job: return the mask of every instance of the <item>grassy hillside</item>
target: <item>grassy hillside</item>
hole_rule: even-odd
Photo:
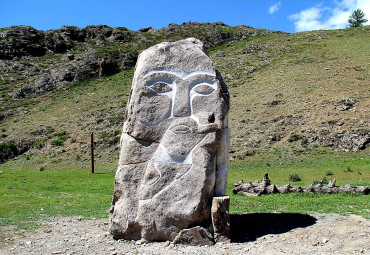
[[[260,152],[270,152],[277,155],[318,154],[332,150],[353,151],[366,148],[370,140],[370,126],[369,71],[370,43],[368,39],[370,27],[366,27],[327,31],[317,31],[291,34],[262,32],[249,35],[237,40],[232,40],[220,45],[213,45],[209,50],[210,56],[228,84],[231,96],[231,107],[229,121],[231,128],[231,159],[242,159]],[[133,73],[133,68],[127,68],[120,72],[109,76],[102,76],[75,83],[52,91],[43,95],[16,100],[10,97],[11,86],[22,84],[15,82],[24,77],[21,72],[6,73],[1,77],[8,82],[3,87],[2,110],[13,112],[0,123],[0,142],[14,143],[17,147],[30,149],[22,156],[41,165],[56,164],[64,161],[79,165],[87,165],[89,155],[89,132],[94,131],[97,145],[97,161],[110,162],[114,165],[118,156],[118,143],[121,129],[124,119],[124,111]],[[66,53],[40,57],[29,57],[24,60],[30,63],[39,62],[38,67],[43,66],[47,69],[62,64],[66,54],[80,55],[91,46],[103,50],[127,50],[127,45],[107,42],[105,48],[89,42],[75,45],[75,49]],[[158,40],[167,40],[161,31],[140,33],[148,38],[154,37]],[[201,34],[202,23],[196,30],[187,29],[187,33]],[[225,27],[231,34],[238,32],[236,28]],[[179,39],[176,33],[168,39]],[[9,80],[9,74],[14,76],[13,83]],[[150,43],[138,45],[147,47]]]
[[[273,148],[276,152],[290,150],[296,153],[308,153],[319,146],[330,147],[337,149],[351,149],[342,144],[338,146],[339,138],[342,134],[356,133],[355,130],[361,130],[369,135],[370,113],[370,91],[369,80],[370,54],[369,27],[364,28],[327,31],[319,31],[291,34],[278,34],[268,35],[232,44],[227,47],[213,49],[211,53],[216,65],[224,75],[232,96],[231,105],[230,121],[232,136],[232,150],[247,155],[256,150]],[[347,110],[343,110],[342,106],[347,104],[348,98],[352,98],[356,102],[354,106],[349,105]]]

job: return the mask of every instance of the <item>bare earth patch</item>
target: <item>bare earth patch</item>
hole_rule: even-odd
[[[300,219],[310,219],[307,224],[288,223],[289,214],[283,215],[280,222],[271,222],[279,219],[280,215],[266,214],[251,214],[252,220],[244,220],[249,215],[243,215],[244,226],[239,226],[239,230],[250,228],[255,235],[238,242],[234,242],[230,244],[218,243],[213,246],[204,246],[200,247],[194,246],[176,245],[166,242],[147,243],[114,240],[108,232],[108,219],[86,220],[77,217],[69,218],[51,218],[41,227],[31,232],[27,232],[22,235],[10,235],[12,228],[1,228],[1,232],[9,237],[1,244],[0,254],[135,254],[215,254],[219,255],[226,254],[328,254],[370,254],[370,221],[358,215],[344,216],[332,214],[321,215],[317,214],[311,216],[307,215],[295,216],[295,220]],[[254,228],[263,228],[262,232]],[[257,224],[252,226],[253,220]],[[267,227],[273,225],[271,229]]]

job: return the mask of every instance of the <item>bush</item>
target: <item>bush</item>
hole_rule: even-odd
[[[36,140],[32,143],[31,147],[33,148],[40,149],[44,147],[46,141],[44,140],[46,139],[38,139],[40,140]]]
[[[108,117],[108,121],[113,125],[115,125],[123,123],[124,117],[123,113],[122,115],[121,113],[120,115]]]
[[[9,159],[12,158],[13,158],[18,155],[18,150],[15,145],[14,143],[10,142],[11,143],[1,142],[0,145],[0,163],[4,162]]]
[[[348,168],[343,172],[353,172],[353,171],[350,167],[346,167]]]
[[[288,139],[288,140],[286,141],[291,142],[297,141],[302,138],[302,136],[297,134],[291,134]]]
[[[58,138],[58,139],[53,140],[51,141],[51,145],[56,146],[64,146],[64,144],[63,140],[62,140]]]
[[[35,130],[30,132],[31,135],[42,135],[44,132],[44,130],[40,129],[39,130]]]
[[[45,128],[47,132],[47,133],[51,133],[55,132],[55,129],[54,128],[50,126],[46,126]]]
[[[39,166],[39,171],[45,171],[46,169],[46,167],[45,166],[41,166],[40,168]]]
[[[322,184],[328,184],[329,182],[329,181],[325,176],[322,180]]]
[[[328,184],[329,182],[329,180],[325,177],[321,180],[322,184]],[[320,181],[316,180],[313,182],[313,185],[317,185]]]
[[[115,131],[107,132],[103,132],[103,133],[99,135],[99,137],[102,141],[102,142],[107,144],[111,146],[112,145],[119,143],[120,139],[119,133],[121,132],[118,130],[113,130]]]
[[[53,145],[58,146],[62,146],[64,145],[64,141],[66,141],[70,136],[67,135],[66,131],[61,131],[54,133],[54,137],[55,136],[58,138],[54,140],[50,143]]]
[[[297,182],[302,180],[301,179],[299,175],[297,174],[291,174],[289,177],[289,181],[293,182]]]
[[[58,131],[60,132],[57,132],[53,135],[60,137],[65,136],[67,134],[66,131]]]

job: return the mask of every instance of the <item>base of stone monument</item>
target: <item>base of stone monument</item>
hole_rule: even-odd
[[[187,229],[183,229],[176,237],[173,242],[175,244],[198,245],[212,245],[218,242],[230,243],[230,221],[229,210],[230,196],[223,196],[221,197],[214,197],[212,202],[211,213],[212,221],[212,225],[207,229],[203,227],[199,226]]]
[[[205,227],[201,226],[197,226],[190,228],[184,229],[180,231],[172,242],[174,244],[178,244],[198,246],[209,245],[213,245],[218,242],[226,243],[230,243],[230,221],[229,210],[230,196],[222,196],[220,197],[214,197],[212,201],[211,214],[212,223],[208,226]],[[140,242],[143,243],[149,242],[141,238]],[[117,239],[126,239],[124,238],[114,237]]]

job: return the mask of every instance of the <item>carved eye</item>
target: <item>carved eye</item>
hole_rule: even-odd
[[[197,85],[194,89],[194,91],[198,93],[199,94],[204,95],[208,95],[212,93],[215,89],[208,85],[204,84],[199,84],[201,85]]]
[[[159,93],[163,93],[170,92],[172,89],[169,84],[168,84],[164,82],[157,82],[150,86],[151,90],[152,88],[155,92]]]

